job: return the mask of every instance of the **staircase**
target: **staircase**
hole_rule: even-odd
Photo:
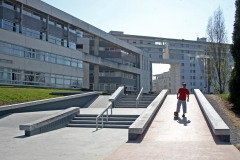
[[[115,107],[115,108],[147,108],[147,107],[156,97],[156,95],[144,95],[143,93],[141,100],[139,102],[138,106],[136,107],[136,101],[137,95],[124,95],[121,99],[117,104]]]
[[[104,116],[104,128],[119,128],[123,129],[126,128],[126,129],[137,119],[139,115],[109,115],[108,118],[108,122],[106,122],[106,116]],[[96,120],[97,114],[78,114],[72,119],[68,125],[68,127],[74,127],[91,128],[96,128]],[[101,128],[101,123],[102,125],[101,117],[98,122],[98,127]]]

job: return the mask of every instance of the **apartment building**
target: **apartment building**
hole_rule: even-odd
[[[199,38],[195,41],[186,40],[182,39],[174,39],[155,37],[132,35],[125,34],[120,31],[111,31],[110,34],[122,40],[143,50],[146,57],[148,57],[151,64],[154,63],[170,64],[171,66],[169,73],[165,73],[158,75],[154,75],[155,78],[150,80],[153,82],[151,90],[159,92],[161,89],[166,88],[170,89],[170,93],[175,93],[184,81],[193,94],[193,89],[197,88],[205,92],[214,92],[214,88],[209,82],[208,71],[206,63],[209,62],[209,57],[207,54],[207,45],[206,38]],[[229,68],[234,65],[230,54],[230,50],[227,48],[227,53],[229,56]],[[168,79],[168,83],[166,83],[166,79]],[[149,76],[152,77],[151,73]]]

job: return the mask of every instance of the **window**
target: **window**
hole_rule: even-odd
[[[162,45],[162,42],[155,42],[155,45]]]
[[[76,30],[76,33],[77,37],[82,38],[83,36],[83,32],[79,30]]]
[[[70,66],[71,64],[71,59],[69,58],[65,58],[64,63],[65,65]]]
[[[76,29],[72,26],[70,26],[69,31],[70,32],[74,34],[76,34]]]
[[[36,19],[41,20],[41,17],[38,13],[34,12],[32,13],[32,17]]]
[[[69,48],[76,49],[76,43],[72,42],[69,42]]]
[[[83,49],[83,44],[77,44],[76,47],[78,49]]]
[[[49,62],[64,65],[81,68],[83,68],[83,62],[80,60],[63,56],[58,55],[42,51],[37,50],[35,49],[27,48],[15,45],[7,44],[9,43],[0,42],[0,49],[2,54],[6,54],[16,56],[28,58],[34,59],[35,60]]]
[[[4,1],[3,4],[3,6],[9,9],[14,10],[14,4],[10,2],[6,1]]]
[[[78,65],[76,60],[72,60],[71,65],[73,67],[77,67]]]
[[[44,61],[44,56],[45,58],[44,54],[39,53],[37,54],[36,55],[36,59],[42,61]]]

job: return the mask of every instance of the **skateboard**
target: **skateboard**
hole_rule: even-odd
[[[178,119],[178,112],[174,112],[174,119]]]

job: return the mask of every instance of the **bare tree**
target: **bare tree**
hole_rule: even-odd
[[[209,83],[213,86],[214,86],[215,91],[221,94],[225,92],[226,85],[228,84],[227,81],[229,77],[229,71],[228,58],[227,49],[228,45],[226,44],[227,42],[227,33],[225,29],[225,21],[223,16],[223,12],[219,6],[218,8],[214,13],[213,17],[210,17],[208,22],[207,29],[208,43],[209,41],[207,48],[207,54],[208,54],[210,58],[208,62],[208,75]]]

